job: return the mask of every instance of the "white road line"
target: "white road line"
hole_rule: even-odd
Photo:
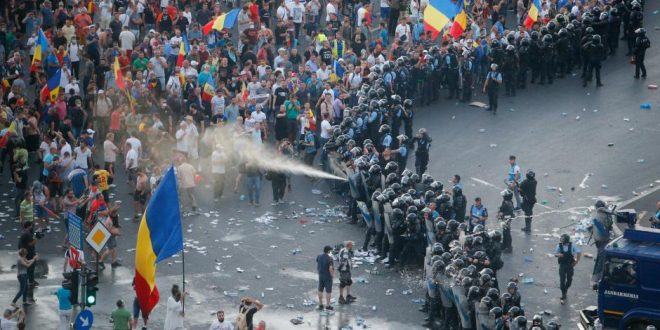
[[[584,177],[579,185],[580,188],[582,189],[586,189],[588,186],[586,184],[587,181],[591,175],[591,173],[586,173]]]
[[[496,189],[502,189],[502,188],[495,185],[484,180],[478,178],[472,177],[471,178],[472,180],[482,184],[486,186],[492,187]]]

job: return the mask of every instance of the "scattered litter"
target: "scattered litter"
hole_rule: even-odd
[[[244,270],[240,268],[236,268],[236,270],[238,273],[242,273],[246,270]]]
[[[390,296],[393,295],[393,294],[395,290],[393,289],[387,289],[385,293],[386,296]]]
[[[614,145],[614,143],[608,143],[608,147],[613,147]]]
[[[658,86],[654,84],[651,84],[647,86],[649,88],[647,89],[653,90],[657,90]]]
[[[404,295],[409,295],[413,293],[413,290],[411,289],[407,289],[409,290],[405,290],[401,293]]]
[[[376,311],[377,307],[374,305],[373,307],[372,305],[372,310],[375,311]]]
[[[314,301],[305,299],[303,301],[303,306],[307,306],[307,307],[311,306],[315,306],[317,304]]]
[[[302,252],[302,249],[301,248],[297,248],[293,250],[292,251],[292,255],[296,255]]]
[[[293,304],[287,304],[286,307],[290,309],[292,309],[296,306]]]
[[[585,253],[582,255],[586,258],[593,259],[593,254],[589,253]]]
[[[562,112],[561,115],[565,117],[566,115],[567,117],[567,113],[566,112]]]
[[[580,116],[576,116],[576,118],[575,119],[579,121],[581,118]]]
[[[607,189],[607,185],[604,184],[602,185],[601,186],[602,189]]]
[[[643,109],[651,109],[652,107],[653,106],[649,103],[642,103],[644,104],[640,104],[640,108]]]
[[[509,111],[511,112],[515,112],[515,109],[514,108],[510,108]]]
[[[488,106],[488,105],[482,102],[475,102],[477,101],[470,103],[469,105],[471,106],[483,108],[487,108]]]
[[[598,112],[598,109],[593,109],[593,112],[596,113]]]
[[[420,304],[422,305],[426,303],[425,299],[419,298],[415,298],[417,299],[412,299],[412,302],[416,304]]]
[[[530,277],[526,277],[522,279],[522,283],[527,284],[533,284],[534,282],[534,278]]]
[[[533,258],[528,256],[526,256],[523,258],[525,262],[533,262]]]
[[[490,144],[490,148],[494,148],[497,147],[497,144]]]
[[[639,159],[638,158],[637,163],[644,163],[645,160],[643,159]]]
[[[451,116],[453,117],[450,119],[454,120],[455,118],[455,116]]]
[[[236,292],[231,292],[225,291],[222,293],[226,296],[231,297],[237,297],[238,295],[238,293]]]
[[[629,129],[630,132],[634,131],[634,127],[632,127],[630,128]]]
[[[630,121],[630,119],[626,117],[622,119],[625,121],[628,122]]]
[[[480,134],[481,133],[484,133],[486,130],[482,128],[483,129],[479,129]]]
[[[317,189],[313,189],[311,190],[312,194],[318,195],[322,194],[322,191]]]
[[[550,310],[544,310],[543,314],[544,313],[546,315],[551,315],[554,313]]]
[[[295,325],[299,325],[303,323],[304,322],[300,319],[296,318],[292,319],[291,318],[290,322]]]
[[[274,288],[270,287],[269,288],[265,288],[266,291],[274,291]]]

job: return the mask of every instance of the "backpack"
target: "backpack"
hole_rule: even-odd
[[[239,312],[239,313],[236,319],[236,329],[239,330],[246,330],[248,329],[247,320],[247,316],[246,316],[249,310],[249,309],[243,306]]]

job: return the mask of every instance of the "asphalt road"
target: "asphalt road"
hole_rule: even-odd
[[[632,80],[633,68],[621,50],[603,66],[603,88],[582,88],[578,77],[569,77],[549,86],[530,86],[515,97],[500,97],[500,112],[495,116],[478,108],[443,100],[416,113],[416,127],[427,127],[433,139],[430,173],[447,185],[451,174],[462,175],[468,199],[480,196],[491,211],[498,207],[509,154],[516,155],[523,170],[533,169],[537,172],[539,203],[536,209],[533,235],[525,236],[518,229],[521,225],[514,223],[514,252],[505,258],[505,268],[499,272],[500,282],[515,276],[534,279],[533,284],[521,284],[523,302],[529,315],[542,311],[550,312],[546,319],[555,318],[568,328],[576,321],[576,309],[596,303],[596,296],[588,286],[594,259],[584,258],[577,267],[567,306],[560,305],[556,261],[548,255],[562,232],[575,233],[573,224],[586,217],[586,208],[599,199],[620,202],[648,192],[659,184],[657,143],[660,139],[660,99],[657,91],[647,89],[647,84],[658,84],[660,57],[654,50],[660,43],[657,27],[658,19],[652,12],[660,8],[660,3],[648,2],[645,20],[653,46],[647,54],[649,77],[645,80]],[[388,271],[379,265],[362,264],[354,272],[354,277],[369,283],[355,283],[354,291],[359,300],[354,305],[338,307],[332,315],[321,315],[303,303],[305,299],[315,301],[315,258],[325,244],[333,245],[350,238],[361,245],[364,229],[344,223],[342,217],[322,217],[304,212],[306,208],[328,209],[345,204],[339,197],[329,196],[328,186],[294,177],[292,194],[285,197],[294,204],[271,206],[270,184],[265,182],[262,192],[262,207],[253,209],[230,192],[218,203],[212,203],[208,185],[198,189],[203,215],[183,218],[186,246],[186,288],[191,293],[186,305],[186,328],[206,329],[213,319],[212,312],[224,308],[230,321],[236,317],[239,296],[255,296],[268,306],[254,318],[267,321],[270,329],[337,329],[348,324],[356,328],[358,318],[374,329],[417,329],[423,316],[415,299],[423,297],[419,271],[399,273]],[[124,235],[118,240],[124,266],[102,272],[97,304],[93,309],[95,316],[94,329],[110,329],[109,314],[118,298],[132,302],[131,278],[137,223],[131,222],[130,197],[120,175],[115,193],[126,205],[121,214]],[[38,251],[48,262],[51,271],[35,292],[38,303],[30,308],[29,329],[51,329],[57,321],[57,302],[51,294],[60,283],[63,251],[60,246],[63,236],[61,223],[55,231],[39,242]],[[0,189],[0,233],[5,236],[0,250],[0,292],[7,304],[17,289],[15,271],[10,266],[14,263],[18,224],[8,214],[10,184],[5,172]],[[165,312],[165,302],[171,284],[183,282],[181,258],[176,257],[159,264],[157,282],[161,292],[161,302],[152,313],[152,328],[161,328]],[[657,195],[650,196],[633,205],[652,212]],[[303,325],[293,326],[288,320],[303,316]],[[653,103],[652,110],[640,110],[639,103]],[[594,247],[583,246],[584,252],[593,253]],[[367,274],[377,266],[379,275]],[[392,296],[385,295],[386,289],[395,289]],[[312,189],[321,189],[321,195],[312,193]],[[409,295],[402,294],[407,288],[414,291]],[[262,217],[268,212],[277,219]],[[292,249],[303,250],[294,255]]]

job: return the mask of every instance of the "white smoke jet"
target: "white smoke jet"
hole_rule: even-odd
[[[347,181],[346,178],[331,174],[314,168],[301,163],[294,159],[278,154],[274,148],[266,144],[255,143],[252,138],[251,133],[247,133],[237,126],[229,125],[222,127],[217,127],[206,130],[202,138],[202,142],[214,148],[218,145],[222,146],[227,156],[231,156],[238,157],[242,162],[251,163],[262,169],[285,173],[302,175],[319,178]]]

